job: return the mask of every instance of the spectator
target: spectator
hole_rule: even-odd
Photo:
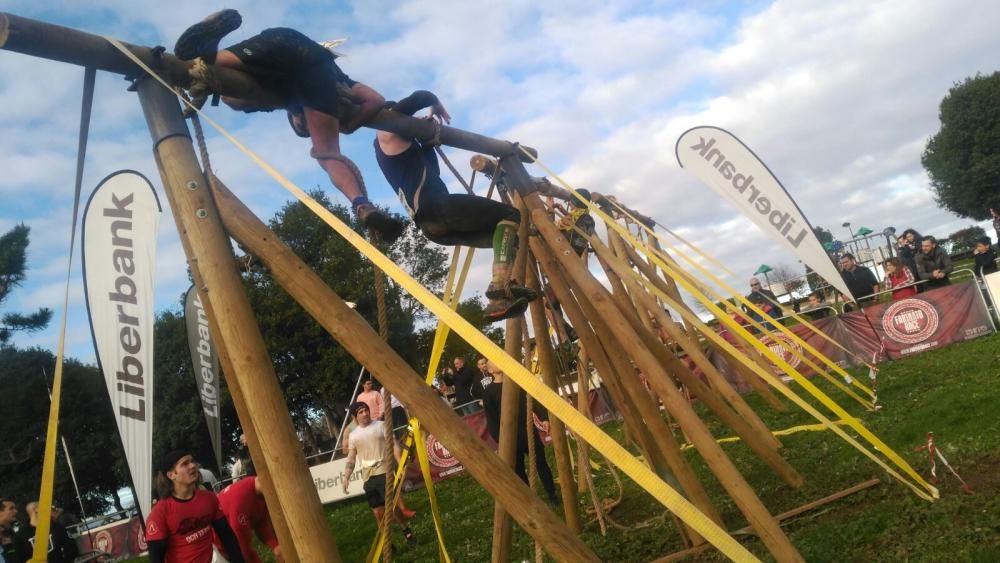
[[[472,370],[467,366],[463,357],[458,356],[453,359],[453,363],[455,372],[455,398],[456,406],[460,407],[459,414],[464,415],[475,412],[479,409],[475,404],[471,404],[474,400],[472,393],[474,384],[476,377]]]
[[[384,408],[382,395],[380,392],[373,389],[373,382],[371,378],[365,378],[362,384],[363,390],[355,400],[363,402],[368,405],[371,417],[375,420],[381,420]]]
[[[842,277],[855,301],[861,306],[863,299],[868,298],[879,291],[879,284],[873,273],[866,267],[858,265],[854,256],[850,253],[846,253],[841,256],[839,263]]]
[[[0,498],[0,555],[5,563],[25,563],[32,557],[32,550],[31,545],[25,542],[23,536],[16,533],[15,526],[17,522],[17,510],[16,503],[8,498]]]
[[[394,430],[397,439],[401,439],[407,432],[409,418],[405,408],[395,395],[391,395],[391,413],[390,420]]]
[[[50,531],[48,539],[47,558],[48,563],[73,563],[78,553],[76,543],[69,536],[65,528],[53,520],[50,524]],[[37,532],[39,507],[38,502],[34,501],[25,504],[25,511],[30,522],[19,531],[22,538],[22,545],[27,545],[33,551]]]
[[[386,500],[385,496],[386,478],[390,461],[384,458],[385,436],[382,421],[373,420],[366,404],[359,401],[351,405],[351,413],[358,425],[352,432],[350,438],[350,447],[342,482],[343,492],[347,494],[350,480],[356,464],[360,466],[366,499],[378,523],[381,524],[385,509]],[[408,544],[413,545],[417,541],[406,521],[413,516],[413,512],[405,513],[401,503],[394,507],[393,513],[396,520],[401,527]],[[397,462],[401,454],[399,444],[394,439],[393,450],[394,456]]]
[[[245,433],[241,433],[239,438],[240,448],[237,454],[237,459],[231,469],[231,477],[235,480],[245,476],[252,476],[256,475],[248,445],[247,438]]]
[[[911,297],[918,293],[915,279],[911,271],[902,262],[900,258],[893,257],[884,262],[884,266],[886,273],[885,284],[887,289],[892,289],[892,299],[896,301]]]
[[[253,546],[253,535],[256,534],[262,544],[269,547],[278,563],[284,563],[280,548],[257,477],[249,477],[226,487],[217,496],[222,511],[239,544],[243,558],[250,563],[261,563],[261,560]],[[225,557],[227,552],[216,537],[215,546]]]
[[[197,487],[200,478],[199,467],[191,455],[184,450],[174,450],[164,455],[160,460],[156,481],[160,496],[146,521],[146,539],[149,551],[149,558],[152,563],[210,563],[213,557],[213,529],[230,557],[230,563],[244,563],[239,544],[222,511],[215,493]]]
[[[898,256],[904,265],[909,268],[915,279],[918,275],[916,264],[916,256],[920,253],[921,235],[913,229],[909,228],[904,231],[898,240],[897,245]]]
[[[988,237],[983,237],[976,241],[974,250],[975,266],[975,272],[981,276],[988,274],[997,272],[998,268],[996,263],[997,257],[995,252],[991,244],[991,239]]]
[[[990,212],[993,226],[997,234],[998,242],[1000,242],[1000,214],[995,209],[991,207]]]
[[[486,365],[492,381],[484,389],[483,405],[487,420],[487,428],[493,439],[499,443],[502,389],[504,375],[494,363],[490,362]],[[525,469],[525,460],[528,454],[527,396],[522,391],[517,416],[517,441],[515,457],[515,472],[527,484],[528,478]],[[552,504],[558,504],[553,475],[545,455],[544,445],[536,427],[532,423],[531,431],[535,452],[535,466],[540,482]],[[534,402],[534,412],[541,418],[547,418],[547,413],[539,403]],[[544,421],[543,426],[548,430],[548,422]]]
[[[773,318],[777,318],[781,316],[781,311],[776,297],[774,293],[768,289],[762,288],[759,278],[753,277],[750,281],[751,292],[745,297],[749,302],[755,305],[769,316]],[[744,304],[743,309],[753,319],[758,322],[763,322],[763,317]],[[773,330],[773,327],[769,322],[763,326],[768,330]]]
[[[830,311],[821,300],[818,293],[812,293],[807,297],[808,301],[804,312],[810,320],[817,320],[829,316]]]
[[[949,275],[954,268],[947,252],[939,246],[935,238],[929,235],[922,238],[921,252],[916,259],[919,279],[927,281],[928,288],[944,287],[950,284]]]

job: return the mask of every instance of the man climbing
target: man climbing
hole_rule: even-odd
[[[589,247],[588,237],[595,232],[595,221],[589,213],[589,208],[581,201],[572,196],[568,201],[568,210],[557,202],[554,207],[562,212],[563,216],[556,223],[559,230],[563,232],[564,236],[577,255],[581,256]],[[591,200],[591,193],[585,189],[579,189],[578,194],[587,200]]]
[[[286,109],[293,129],[299,136],[313,139],[311,155],[327,173],[331,181],[351,202],[355,213],[364,225],[378,231],[385,242],[390,243],[400,236],[404,225],[400,220],[387,214],[369,202],[361,173],[352,161],[340,153],[339,132],[353,133],[382,109],[384,98],[373,89],[348,77],[335,62],[336,54],[296,30],[285,28],[269,28],[255,36],[219,51],[219,41],[242,24],[242,18],[236,10],[226,9],[215,13],[187,29],[176,42],[174,54],[182,60],[200,59],[206,63],[241,70],[253,76],[260,84],[286,101],[282,107],[260,100],[223,97],[223,101],[234,109],[250,112]],[[198,105],[203,104],[208,94],[208,87],[203,83],[192,86],[190,92]],[[355,104],[360,108],[352,114]]]
[[[467,194],[450,194],[440,176],[440,169],[434,145],[391,133],[379,131],[375,143],[376,157],[386,179],[397,193],[418,227],[430,241],[444,245],[460,245],[494,249],[493,276],[485,294],[489,300],[485,314],[493,322],[523,314],[529,302],[538,297],[538,293],[511,280],[511,273],[518,246],[518,228],[521,218],[519,211],[511,206],[483,197]],[[430,118],[440,123],[450,123],[450,115],[435,95],[427,91],[416,91],[399,102],[388,104],[396,111],[410,116],[425,108],[431,108]]]

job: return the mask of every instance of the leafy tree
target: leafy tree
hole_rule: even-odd
[[[504,345],[504,323],[493,323],[485,317],[485,304],[480,296],[475,296],[459,302],[457,312],[474,327],[500,346]],[[474,348],[454,332],[449,332],[445,345],[442,357],[442,362],[447,365],[451,365],[451,360],[457,356],[464,356],[471,365],[473,359],[478,353]],[[422,375],[426,373],[427,363],[431,354],[436,328],[436,323],[422,329],[418,332],[416,348],[419,361],[417,365],[417,372]],[[436,370],[444,366],[435,366]]]
[[[0,305],[4,302],[12,290],[20,285],[25,278],[26,258],[26,250],[30,241],[29,236],[30,228],[23,224],[19,224],[0,237]],[[43,308],[31,314],[7,313],[0,317],[0,344],[4,344],[9,341],[14,331],[34,331],[42,329],[50,322],[52,312],[49,308]]]
[[[1000,208],[1000,104],[1000,72],[987,76],[977,75],[953,86],[940,104],[941,130],[930,139],[922,156],[922,162],[929,175],[939,205],[961,216],[981,220],[989,218],[989,207]]]
[[[65,359],[63,371],[63,399],[61,407],[60,433],[65,439],[88,514],[100,513],[117,502],[117,490],[128,483],[126,467],[104,380],[95,367],[82,364],[72,359]],[[4,438],[0,451],[0,495],[9,495],[22,502],[37,500],[39,490],[49,403],[46,384],[50,384],[55,358],[52,353],[39,349],[21,350],[9,347],[0,348],[0,395],[4,400],[4,416],[0,417],[0,433]],[[61,444],[58,447],[54,502],[72,512],[78,512],[78,504]]]
[[[959,253],[972,250],[977,240],[987,236],[986,232],[981,226],[973,225],[955,232],[949,235],[948,240],[951,244],[950,248],[950,252],[955,253]]]
[[[814,234],[822,245],[833,242],[834,238],[832,232],[820,226],[817,226],[812,229]]]

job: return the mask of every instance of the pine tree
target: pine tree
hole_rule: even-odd
[[[29,236],[30,228],[23,224],[19,224],[0,237],[0,305],[2,305],[13,290],[21,285],[25,278],[26,261],[27,255],[26,251],[30,241]],[[0,317],[0,345],[7,344],[15,331],[24,331],[28,332],[40,330],[47,326],[52,316],[52,311],[47,308],[42,308],[35,312],[30,314],[7,312]]]

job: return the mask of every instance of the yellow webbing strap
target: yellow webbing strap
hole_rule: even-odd
[[[771,431],[774,436],[785,436],[808,431],[825,431],[830,429],[826,424],[812,424],[810,425],[800,425],[776,431]],[[730,443],[742,440],[739,436],[732,436],[723,438],[716,439],[716,443]],[[686,443],[679,448],[682,450],[693,448],[694,444]],[[842,425],[846,425],[847,421],[839,420],[834,424]]]
[[[871,369],[877,371],[876,367],[861,356],[847,348],[814,325],[804,317],[793,311],[791,316],[809,329]],[[684,245],[691,249],[697,254],[719,267],[733,279],[737,279],[737,275],[727,268],[717,259],[703,251],[695,245],[671,230],[658,224],[664,231],[680,241]],[[641,225],[648,231],[659,240],[665,244],[671,249],[680,254],[680,252],[647,226]],[[685,256],[686,262],[691,260]],[[628,213],[623,207],[623,212]]]
[[[676,272],[686,276],[695,287],[700,289],[702,293],[693,295],[700,301],[705,301],[704,293],[709,294],[716,303],[722,303],[728,311],[736,313],[749,321],[749,324],[764,334],[772,333],[762,324],[769,321],[757,321],[741,310],[707,284],[701,282],[677,266]],[[873,401],[861,397],[842,382],[825,371],[808,358],[805,353],[792,347],[788,347],[788,351],[814,370],[818,374],[840,390],[858,402],[869,410],[875,410]],[[854,384],[874,398],[874,393],[855,379],[846,374],[847,381]],[[654,248],[646,246],[642,250],[648,254],[652,252],[657,254],[661,260],[676,264],[673,260],[657,252]],[[813,354],[829,363],[833,362],[817,351],[813,350]],[[779,323],[771,322],[772,326],[779,326],[788,334],[795,334]],[[742,296],[737,296],[756,309],[756,305],[748,301]],[[762,318],[767,318],[766,313],[757,309]],[[750,335],[753,340],[757,341],[758,339]],[[635,274],[641,278],[640,274]]]
[[[418,461],[428,494],[438,543],[439,557],[442,562],[451,563],[445,546],[439,506],[431,475],[423,437],[417,417],[412,417],[409,422],[411,433],[399,463],[399,469],[396,473],[394,486],[397,499],[402,482],[402,476],[409,461],[410,441],[415,444]],[[470,247],[456,288],[452,289],[462,247],[456,246],[453,250],[453,255],[446,281],[443,298],[453,309],[457,307],[474,254],[475,249]],[[448,327],[440,322],[435,333],[435,337],[425,379],[428,385],[433,383],[436,367],[440,361],[448,334]],[[384,537],[379,529],[366,561],[373,562],[378,560],[384,543]]]
[[[96,68],[86,67],[84,77],[84,84],[79,135],[74,198],[72,213],[70,242],[59,336],[50,401],[50,406],[43,455],[43,463],[40,488],[38,499],[38,518],[31,563],[46,563],[51,523],[51,512],[53,501],[57,443],[63,369],[72,267],[77,223],[83,176],[83,168],[86,151],[96,74]]]
[[[459,315],[359,234],[242,143],[216,122],[205,115],[191,104],[183,100],[188,106],[198,111],[202,118],[346,240],[447,325],[486,358],[494,363],[519,386],[598,451],[618,465],[636,484],[651,494],[661,503],[726,556],[735,561],[759,561],[756,557],[725,531],[589,420],[536,378],[523,366]],[[115,38],[104,37],[115,47],[172,92],[170,85],[160,77]]]
[[[708,310],[732,330],[737,332],[767,358],[789,374],[802,387],[840,418],[846,421],[849,426],[914,480],[915,484],[906,479],[799,396],[770,372],[743,357],[742,353],[694,315],[644,278],[639,279],[666,304],[676,310],[686,322],[697,328],[704,336],[729,352],[776,389],[907,486],[923,499],[932,500],[939,497],[938,490],[929,484],[901,457],[812,383],[755,338],[747,338],[747,331],[709,300],[702,301]],[[630,233],[596,205],[588,201],[584,201],[606,224],[637,248],[641,247]],[[686,290],[695,295],[695,287],[654,254],[648,254],[653,261]],[[523,152],[565,188],[576,194],[574,189],[551,169],[522,148]],[[623,272],[632,271],[631,267],[620,258],[611,255],[609,261]]]
[[[651,228],[636,220],[640,227],[665,244],[667,248],[682,258],[689,264],[733,296],[742,304],[748,307],[763,318],[767,318],[766,314],[739,292],[720,278],[714,275],[696,261],[692,259],[658,235]],[[792,331],[779,323],[771,323],[778,330],[798,344],[852,384],[866,392],[873,400],[875,395],[872,390],[850,375],[841,367],[821,353]],[[791,316],[812,331],[845,352],[858,359],[870,368],[875,369],[872,365],[848,349],[804,318],[793,311]],[[790,352],[802,359],[819,374],[826,374],[803,354],[791,348]],[[728,309],[733,310],[753,322],[755,321],[724,298],[719,300],[725,303]],[[688,242],[683,241],[703,257],[715,264],[719,264],[717,260],[698,249]],[[635,217],[626,209],[613,200],[608,200],[625,215],[635,221]],[[665,258],[661,252],[649,245],[647,255],[651,252]]]

